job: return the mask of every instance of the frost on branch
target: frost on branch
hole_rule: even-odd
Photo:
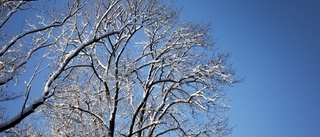
[[[179,10],[175,9],[171,3],[165,3],[155,0],[139,0],[129,1],[121,0],[99,1],[80,1],[76,0],[44,9],[29,3],[30,8],[35,8],[41,11],[37,21],[28,20],[28,26],[26,30],[10,38],[10,41],[3,42],[4,48],[0,49],[2,54],[0,68],[3,85],[14,86],[15,84],[10,83],[13,78],[29,77],[24,84],[23,101],[20,113],[0,125],[4,127],[1,131],[12,132],[19,127],[22,119],[34,123],[28,116],[42,117],[38,122],[46,123],[38,133],[53,136],[158,136],[163,135],[186,136],[223,136],[230,132],[227,119],[223,116],[223,112],[229,109],[225,96],[224,87],[240,82],[235,76],[233,68],[227,62],[229,55],[224,53],[216,53],[210,33],[211,29],[209,24],[186,22],[178,20]],[[2,87],[13,93],[13,88]],[[40,95],[35,98],[30,96],[32,94]],[[17,86],[23,83],[18,81]],[[33,73],[26,74],[28,70]],[[35,109],[37,113],[33,116]]]

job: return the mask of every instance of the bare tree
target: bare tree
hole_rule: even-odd
[[[155,0],[133,0],[85,1],[77,0],[58,4],[53,2],[49,7],[43,6],[45,2],[8,1],[1,4],[1,14],[6,15],[0,20],[2,39],[0,52],[1,70],[0,81],[2,93],[16,93],[12,87],[22,85],[24,89],[24,95],[21,111],[6,122],[0,123],[0,131],[5,131],[15,126],[37,109],[38,115],[45,121],[51,121],[43,125],[51,128],[46,133],[56,136],[99,136],[103,135],[114,136],[159,136],[163,135],[186,136],[222,136],[228,134],[230,130],[227,126],[227,120],[222,113],[229,108],[224,97],[224,86],[229,86],[240,81],[234,75],[234,70],[227,64],[228,54],[216,52],[210,33],[210,24],[183,22],[179,21],[179,10],[175,8],[172,3],[165,3]],[[13,17],[17,10],[37,16],[31,20],[26,20],[26,28],[16,34],[10,34],[6,29],[8,20]],[[30,97],[31,92],[39,97]],[[21,99],[14,96],[9,99]],[[25,77],[29,78],[22,82]]]

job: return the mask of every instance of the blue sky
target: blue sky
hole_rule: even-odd
[[[176,6],[183,7],[181,14],[181,20],[211,22],[213,26],[213,36],[216,41],[216,45],[222,51],[227,51],[232,53],[230,61],[236,69],[239,76],[245,77],[245,81],[242,83],[229,88],[227,95],[231,101],[229,102],[232,107],[227,114],[230,119],[230,126],[237,125],[230,137],[319,137],[320,131],[320,85],[320,0],[228,0],[176,0]]]
[[[238,75],[245,77],[245,81],[228,89],[227,95],[231,99],[230,103],[232,107],[227,114],[229,116],[231,125],[237,125],[230,137],[316,137],[320,135],[320,45],[320,0],[215,0],[203,0],[199,1],[191,0],[177,0],[176,5],[183,8],[181,15],[181,19],[192,21],[192,20],[210,22],[213,24],[213,36],[216,41],[216,45],[221,50],[233,53],[230,61],[236,69]]]

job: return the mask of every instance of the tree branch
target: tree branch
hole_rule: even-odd
[[[19,113],[8,121],[0,124],[0,132],[2,132],[7,129],[14,127],[15,125],[19,123],[25,118],[34,112],[36,108],[43,104],[45,102],[46,98],[44,94],[43,95],[31,103],[32,104],[24,108],[23,109],[21,113]]]

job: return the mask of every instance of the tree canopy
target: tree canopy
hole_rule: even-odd
[[[224,86],[230,86],[241,81],[235,75],[234,70],[228,62],[229,53],[218,53],[212,39],[210,24],[182,21],[179,17],[179,9],[175,8],[174,3],[169,3],[158,0],[99,0],[95,1],[81,0],[70,0],[66,1],[2,1],[0,9],[0,33],[1,37],[0,60],[0,131],[2,135],[23,135],[80,136],[159,136],[163,135],[184,136],[225,136],[232,130],[228,127],[228,120],[223,114],[228,108]],[[6,111],[9,106],[1,105],[15,100],[19,104],[14,115]]]

